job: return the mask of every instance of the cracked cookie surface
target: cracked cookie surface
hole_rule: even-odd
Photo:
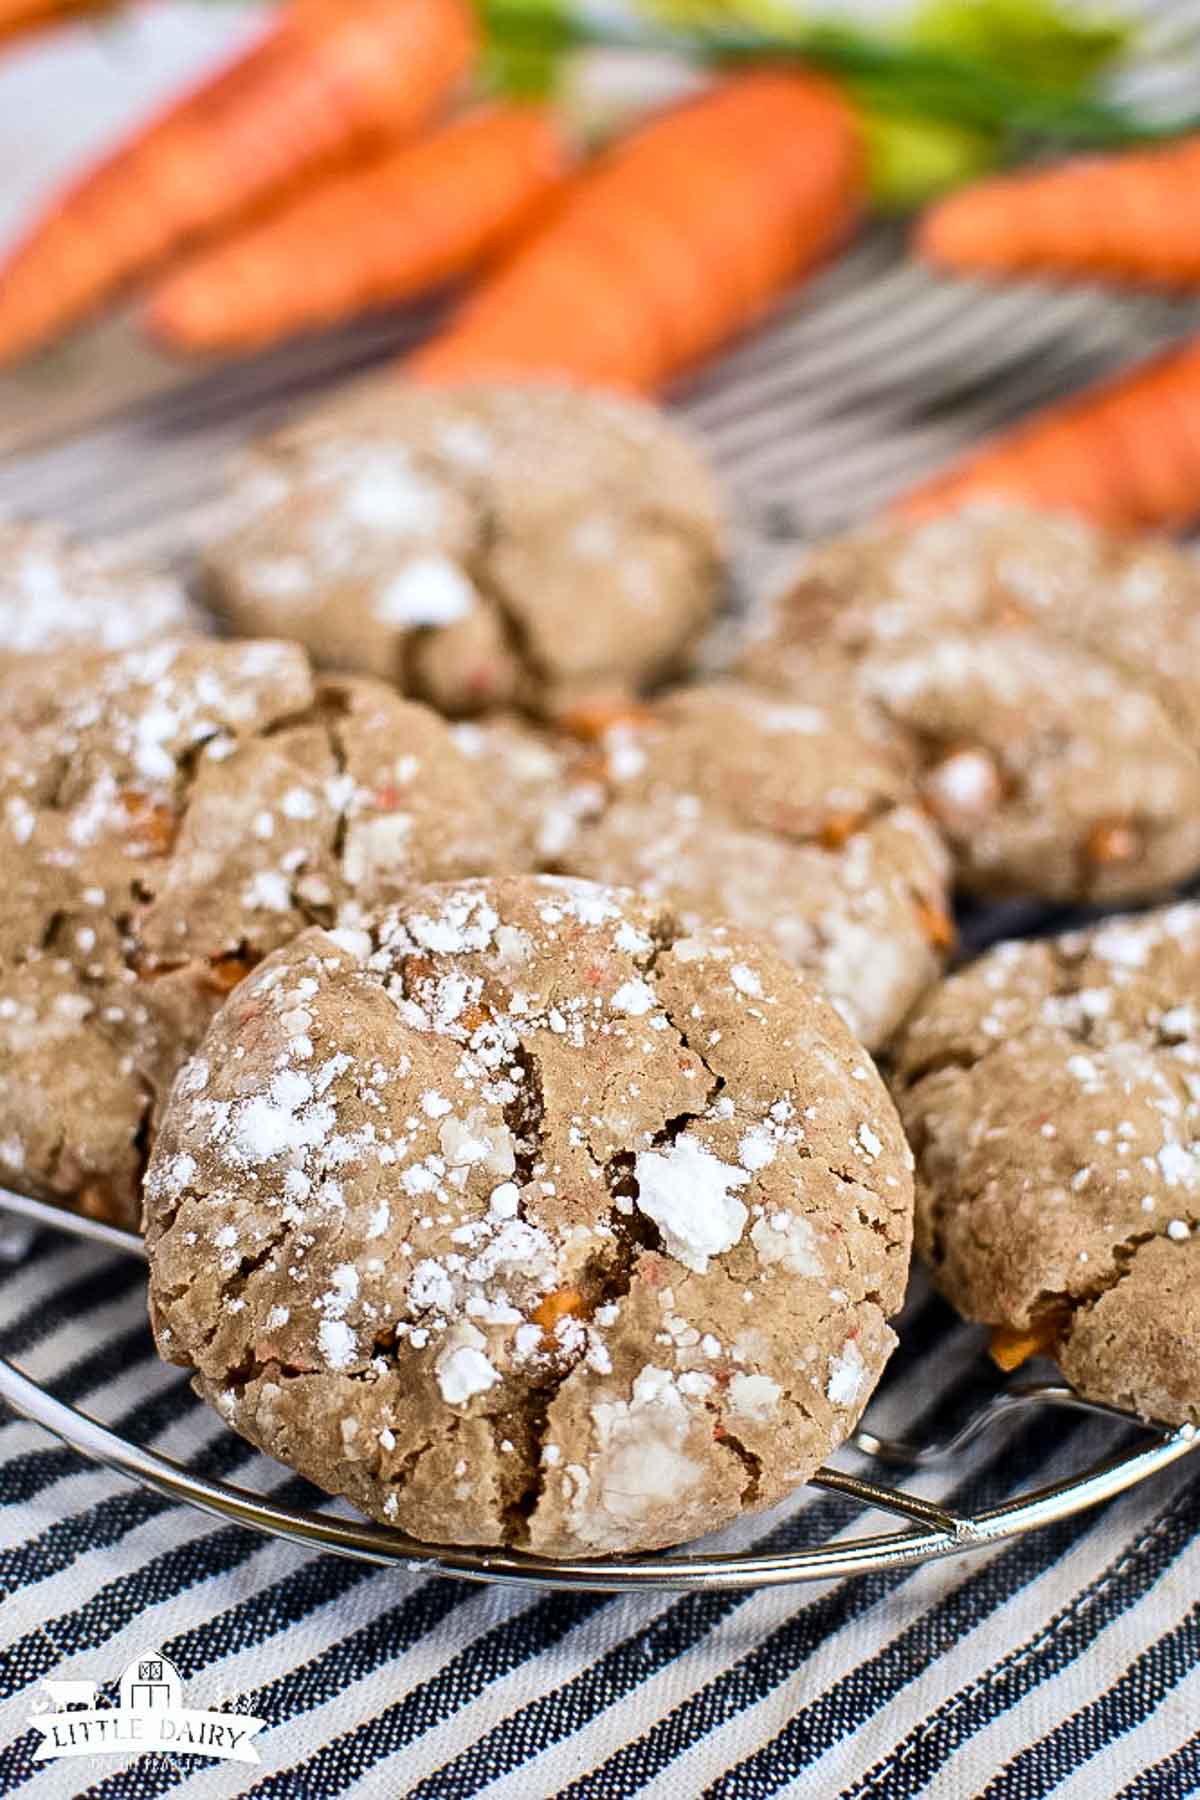
[[[197,1388],[246,1437],[374,1516],[428,1540],[512,1544],[551,1554],[642,1550],[691,1538],[777,1499],[808,1476],[853,1427],[895,1341],[887,1321],[903,1300],[910,1237],[911,1159],[875,1069],[834,1012],[763,944],[722,926],[684,934],[666,912],[619,889],[527,875],[417,890],[357,931],[310,931],[267,961],[226,1004],[178,1082],[146,1181],[152,1315],[161,1353],[195,1370]]]
[[[1002,945],[947,982],[917,1011],[895,1049],[894,1090],[917,1158],[917,1242],[942,1290],[963,1314],[1001,1329],[998,1353],[1016,1346],[1012,1360],[1039,1349],[1053,1355],[1076,1389],[1092,1398],[1165,1422],[1200,1422],[1200,1006],[1200,907],[1179,905],[1049,940]]]
[[[394,894],[408,882],[491,868],[495,841],[476,779],[438,716],[367,680],[317,681],[302,649],[291,644],[183,639],[110,655],[39,659],[4,679],[0,701],[0,837],[5,891],[0,913],[0,1183],[131,1226],[138,1223],[140,1178],[157,1113],[176,1070],[226,994],[257,960],[315,921],[329,923]]]
[[[950,857],[920,805],[907,760],[847,701],[792,704],[742,684],[727,682],[684,688],[638,710],[580,709],[577,725],[590,729],[592,744],[503,720],[461,726],[456,741],[479,766],[516,864],[622,883],[670,906],[687,928],[712,915],[766,936],[791,964],[811,974],[869,1048],[883,1044],[942,967],[953,936],[949,915]]]
[[[922,800],[951,843],[963,885],[983,893],[1014,892],[1103,902],[1158,893],[1200,867],[1200,569],[1189,555],[1162,542],[1114,537],[1078,521],[984,508],[914,526],[889,523],[806,552],[786,589],[765,613],[742,657],[742,673],[775,689],[819,701],[830,680],[846,682],[906,740],[921,767]]]
[[[0,519],[0,674],[25,658],[77,648],[83,651],[119,650],[200,627],[181,585],[166,574],[136,560],[115,544],[73,541],[47,522]]]
[[[432,389],[378,382],[272,437],[242,458],[234,473],[228,532],[205,553],[214,604],[238,630],[298,638],[321,663],[383,677],[452,714],[472,714],[512,705],[544,711],[585,692],[636,690],[677,670],[716,607],[721,530],[716,486],[697,452],[664,417],[640,402],[553,386]]]

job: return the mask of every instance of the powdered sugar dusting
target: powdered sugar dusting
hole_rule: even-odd
[[[708,1270],[710,1259],[728,1250],[740,1240],[748,1218],[747,1208],[733,1191],[745,1186],[751,1178],[748,1170],[723,1163],[700,1141],[686,1131],[667,1150],[641,1152],[634,1163],[638,1187],[637,1206],[660,1228],[667,1250],[686,1266],[701,1274]]]

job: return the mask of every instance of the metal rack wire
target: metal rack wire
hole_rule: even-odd
[[[495,1584],[604,1591],[682,1591],[771,1587],[892,1570],[977,1550],[1049,1525],[1107,1500],[1162,1471],[1200,1446],[1194,1427],[1159,1427],[1084,1400],[1060,1383],[1020,1382],[985,1398],[950,1437],[938,1442],[904,1443],[860,1428],[852,1445],[881,1466],[918,1470],[941,1464],[953,1466],[980,1436],[1017,1411],[1072,1409],[1139,1431],[1140,1442],[1101,1457],[1076,1474],[973,1514],[952,1510],[895,1486],[826,1467],[813,1477],[813,1485],[842,1496],[866,1512],[882,1512],[899,1521],[896,1528],[778,1553],[736,1550],[717,1554],[695,1549],[638,1557],[548,1559],[512,1550],[425,1544],[384,1526],[281,1503],[230,1483],[206,1477],[138,1444],[55,1396],[5,1357],[0,1357],[0,1401],[15,1413],[45,1428],[73,1450],[160,1494],[265,1535],[371,1563]],[[39,1227],[66,1233],[129,1256],[145,1256],[138,1236],[0,1188],[0,1210]]]

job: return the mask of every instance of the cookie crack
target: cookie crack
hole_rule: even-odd
[[[501,1516],[502,1542],[517,1547],[528,1543],[531,1519],[543,1494],[546,1472],[543,1455],[549,1424],[549,1408],[563,1384],[586,1354],[586,1340],[571,1352],[558,1345],[556,1356],[540,1379],[512,1397],[513,1403],[499,1411],[484,1414],[493,1440],[498,1485],[502,1493]],[[545,1092],[541,1061],[522,1039],[512,1051],[512,1063],[522,1071],[515,1096],[501,1110],[514,1143],[514,1179],[518,1189],[517,1212],[520,1219],[527,1219],[526,1190],[544,1161]],[[589,1293],[588,1316],[604,1300]]]
[[[511,1460],[515,1478],[500,1483],[502,1491],[508,1490],[501,1508],[502,1541],[516,1548],[529,1545],[531,1522],[544,1493],[548,1470],[544,1455],[549,1428],[549,1409],[562,1388],[587,1355],[586,1344],[581,1344],[578,1349],[561,1355],[542,1379],[531,1385],[521,1394],[519,1404],[487,1416],[495,1450],[497,1471],[503,1471]]]
[[[1013,1037],[1006,1037],[995,1041],[982,1050],[973,1051],[966,1046],[931,1052],[903,1070],[893,1072],[892,1089],[902,1091],[906,1097],[919,1097],[919,1091],[923,1084],[946,1072],[973,1073],[1007,1047],[1024,1041],[1030,1034],[1020,1033]]]
[[[1115,1266],[1108,1276],[1099,1278],[1078,1295],[1062,1297],[1071,1307],[1071,1326],[1081,1314],[1090,1313],[1102,1298],[1119,1286],[1133,1274],[1141,1250],[1149,1243],[1167,1238],[1167,1231],[1147,1230],[1131,1234],[1112,1248],[1112,1258]],[[1183,1210],[1180,1215],[1191,1227],[1200,1222],[1200,1215]]]
[[[556,1395],[580,1359],[581,1351],[565,1368],[523,1394],[522,1403],[504,1411],[486,1416],[493,1443],[498,1485],[501,1492],[500,1521],[502,1542],[515,1548],[528,1546],[532,1519],[544,1490],[546,1471],[543,1455],[547,1434],[549,1409]],[[513,1476],[507,1479],[506,1472],[511,1464]]]
[[[349,758],[344,738],[338,727],[338,719],[345,716],[347,708],[339,690],[323,685],[319,692],[316,709],[317,721],[324,730],[330,755],[337,775],[343,777],[349,772]],[[349,821],[349,805],[344,803],[337,809],[330,849],[337,871],[341,872]]]
[[[544,1456],[549,1427],[549,1410],[563,1386],[588,1355],[586,1339],[573,1352],[561,1352],[544,1376],[526,1392],[523,1405],[488,1417],[497,1452],[497,1466],[503,1468],[512,1457],[518,1479],[508,1484],[510,1490],[503,1509],[504,1541],[517,1548],[528,1545],[531,1523],[544,1494],[548,1471]],[[600,1308],[616,1303],[629,1293],[640,1256],[649,1250],[662,1250],[661,1236],[652,1221],[635,1209],[625,1212],[617,1201],[636,1196],[632,1153],[622,1151],[602,1163],[588,1150],[594,1164],[604,1170],[606,1182],[614,1200],[609,1217],[611,1254],[593,1256],[582,1271],[578,1281],[584,1298],[584,1319],[590,1319]],[[513,1446],[508,1453],[500,1448],[505,1440]]]
[[[501,539],[499,520],[492,505],[484,504],[479,540],[465,560],[469,577],[483,601],[495,617],[524,684],[548,690],[554,686],[553,674],[537,651],[532,631],[516,610],[493,565]],[[527,702],[528,693],[520,697]]]
[[[681,935],[673,919],[668,919],[665,931],[651,931],[653,948],[644,969],[654,988],[655,998],[682,1046],[695,1056],[710,1078],[710,1086],[703,1111],[682,1115],[688,1122],[702,1118],[712,1107],[726,1087],[725,1078],[717,1071],[701,1049],[691,1041],[687,1027],[676,1018],[670,1007],[660,996],[656,978],[662,956],[673,950]]]
[[[422,1462],[438,1446],[436,1440],[428,1439],[405,1452],[393,1472],[384,1477],[388,1488],[394,1490],[398,1498],[411,1485]],[[452,1429],[448,1429],[445,1435],[450,1437],[456,1434],[457,1421],[451,1421]],[[381,1454],[376,1460],[376,1473],[381,1474],[378,1464],[381,1459]]]
[[[124,915],[118,938],[119,954],[124,968],[143,980],[148,972],[145,951],[139,940],[139,913],[153,905],[158,896],[158,886],[154,881],[155,872],[161,873],[172,862],[179,837],[184,827],[199,774],[200,759],[208,745],[226,735],[222,730],[214,729],[182,751],[175,760],[179,777],[172,798],[170,838],[161,855],[146,859],[130,877],[128,888],[133,911]],[[162,973],[167,971],[181,965],[162,965]]]
[[[512,1063],[522,1072],[514,1098],[503,1106],[502,1115],[513,1140],[516,1176],[518,1188],[518,1215],[525,1218],[524,1191],[544,1161],[544,1128],[545,1106],[544,1087],[540,1060],[522,1039],[512,1052]]]
[[[738,1461],[744,1472],[744,1479],[740,1494],[740,1504],[746,1507],[753,1507],[757,1502],[760,1491],[763,1465],[762,1458],[748,1448],[742,1440],[732,1431],[716,1409],[710,1405],[707,1409],[717,1421],[713,1432],[714,1442]]]
[[[289,1227],[281,1224],[252,1255],[243,1256],[234,1270],[219,1283],[213,1321],[200,1335],[198,1342],[201,1349],[211,1346],[228,1315],[228,1302],[241,1300],[253,1276],[267,1264],[289,1235]],[[258,1367],[266,1367],[273,1359],[265,1359]]]
[[[55,812],[65,811],[63,793],[74,765],[72,757],[60,751],[53,759],[52,771],[46,791],[38,799],[37,804]]]
[[[823,1161],[822,1165],[830,1176],[841,1186],[855,1189],[869,1194],[890,1214],[899,1214],[907,1211],[902,1202],[872,1184],[868,1177],[869,1171],[858,1172],[852,1169]],[[856,1204],[854,1210],[861,1223],[868,1224],[882,1236],[887,1237],[886,1228],[882,1222],[866,1219]]]

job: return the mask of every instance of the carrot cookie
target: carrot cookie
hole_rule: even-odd
[[[1200,867],[1200,569],[1185,553],[1154,541],[1121,539],[1069,520],[985,508],[915,526],[890,523],[808,553],[742,659],[745,675],[797,697],[819,696],[833,671],[851,674],[863,698],[906,737],[921,764],[923,800],[952,845],[963,884],[982,893],[1017,892],[1065,900],[1105,901],[1157,893]]]
[[[435,388],[380,383],[272,437],[243,457],[234,474],[228,534],[206,552],[213,603],[239,631],[295,637],[322,663],[377,675],[453,714],[472,714],[514,704],[539,710],[585,692],[637,690],[677,668],[712,616],[717,599],[720,523],[714,481],[694,450],[661,415],[640,402],[554,386]]]
[[[75,542],[47,523],[0,519],[0,671],[29,656],[68,650],[120,650],[192,628],[195,620],[182,587],[168,576],[130,558],[116,545]]]
[[[493,827],[505,847],[504,867],[515,870],[561,872],[564,857],[575,841],[581,825],[598,817],[608,802],[609,758],[602,747],[565,729],[541,728],[513,715],[497,714],[484,720],[460,722],[451,728],[455,744],[472,765],[492,811]],[[633,716],[628,702],[615,707],[604,706],[605,718]]]
[[[1160,1421],[1200,1423],[1200,1010],[1193,1003],[1200,984],[1200,907],[1180,905],[1050,940],[1002,945],[944,984],[916,1014],[895,1050],[895,1090],[918,1161],[917,1238],[941,1288],[964,1315],[996,1327],[996,1356],[1010,1367],[1037,1349],[1055,1357],[1069,1381],[1084,1395]]]
[[[883,1043],[943,966],[953,935],[948,910],[949,858],[932,823],[920,807],[906,758],[847,703],[835,697],[822,705],[787,703],[733,682],[678,689],[647,710],[578,709],[566,722],[596,740],[589,746],[504,721],[459,727],[459,743],[481,764],[482,780],[514,842],[512,862],[627,884],[670,906],[688,929],[712,915],[766,936],[790,963],[813,975],[864,1043]]]
[[[911,1162],[894,1112],[871,1063],[834,1012],[764,944],[721,926],[686,933],[653,904],[590,882],[531,876],[418,889],[358,930],[311,930],[269,960],[229,999],[177,1083],[146,1182],[152,1316],[162,1354],[195,1371],[196,1386],[243,1435],[373,1516],[427,1540],[515,1545],[550,1554],[647,1550],[698,1535],[775,1501],[810,1474],[853,1427],[889,1354],[908,1263]]]
[[[5,888],[0,905],[0,1183],[129,1225],[138,1221],[140,1174],[170,1080],[224,996],[257,960],[315,921],[328,924],[417,880],[491,868],[495,852],[488,817],[473,774],[435,714],[367,681],[318,682],[299,646],[267,642],[224,643],[175,639],[111,656],[44,658],[9,676],[0,695],[0,825]]]

